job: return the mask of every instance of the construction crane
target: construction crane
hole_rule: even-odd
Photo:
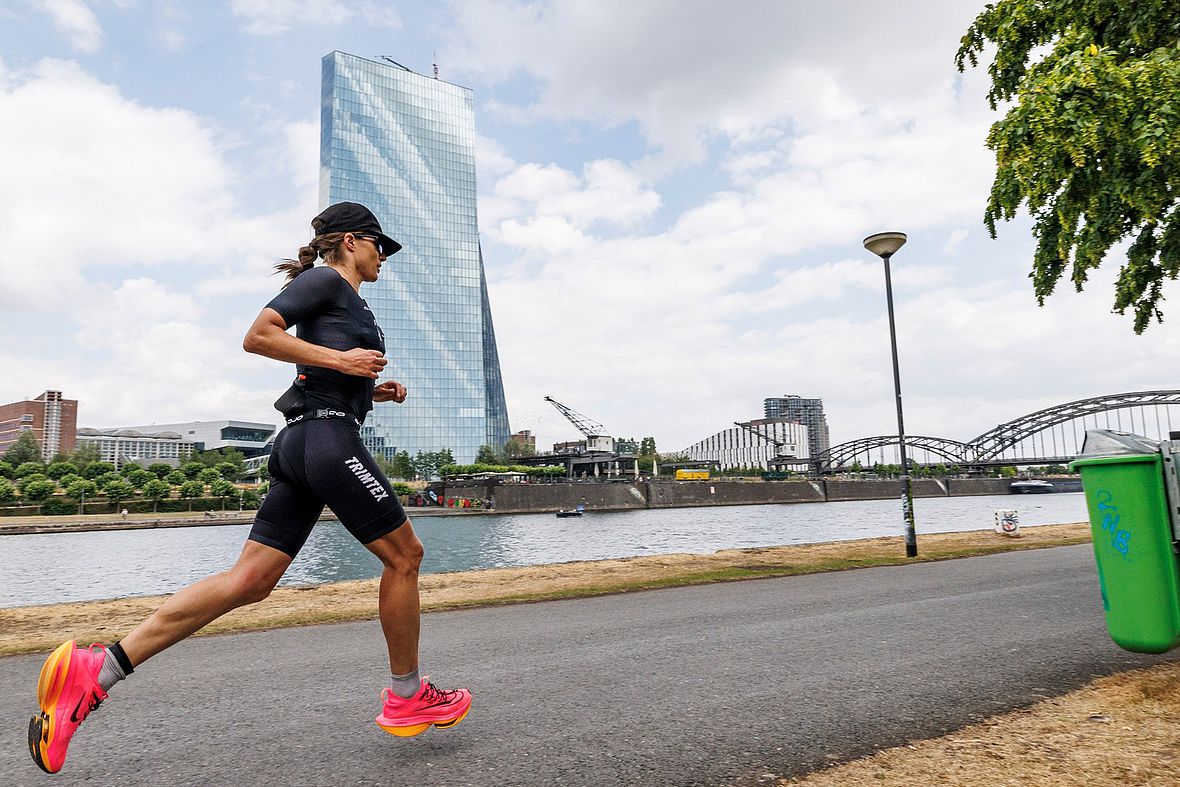
[[[549,396],[544,399],[550,403],[586,437],[588,451],[604,451],[609,452],[613,451],[613,440],[602,425],[575,411]]]
[[[411,73],[415,73],[410,68],[398,62],[388,55],[377,55],[378,58],[399,68]]]

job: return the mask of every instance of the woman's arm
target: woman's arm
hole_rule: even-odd
[[[382,353],[376,350],[357,348],[343,352],[309,343],[286,332],[288,327],[278,312],[270,308],[264,308],[250,327],[243,341],[243,349],[247,352],[286,362],[332,369],[346,374],[376,379],[387,362]]]

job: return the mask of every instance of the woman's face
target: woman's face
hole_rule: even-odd
[[[381,265],[387,257],[379,250],[379,242],[376,236],[360,233],[354,235],[356,242],[354,257],[356,268],[364,282],[373,282],[377,280],[380,272]]]

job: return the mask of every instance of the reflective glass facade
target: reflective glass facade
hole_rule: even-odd
[[[379,282],[364,285],[362,292],[384,333],[389,361],[386,377],[404,382],[410,392],[405,404],[377,403],[361,434],[372,451],[389,456],[395,451],[426,452],[450,449],[458,463],[472,462],[481,444],[501,449],[510,433],[477,229],[475,159],[474,100],[472,90],[413,73],[397,66],[335,51],[323,58],[320,196],[321,207],[341,201],[360,202],[375,212],[386,233],[403,244],[403,250],[384,263]]]

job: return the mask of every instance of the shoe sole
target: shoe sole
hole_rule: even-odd
[[[46,660],[40,672],[38,683],[38,699],[41,712],[32,716],[29,726],[28,739],[31,755],[35,763],[46,773],[57,772],[48,767],[45,756],[54,732],[51,711],[58,701],[65,684],[75,647],[74,641],[68,641],[59,646]]]
[[[378,723],[379,728],[392,735],[400,737],[412,737],[420,734],[426,731],[429,727],[434,726],[439,729],[448,729],[453,727],[463,720],[470,711],[470,704],[461,715],[453,719],[406,726],[388,726]]]

